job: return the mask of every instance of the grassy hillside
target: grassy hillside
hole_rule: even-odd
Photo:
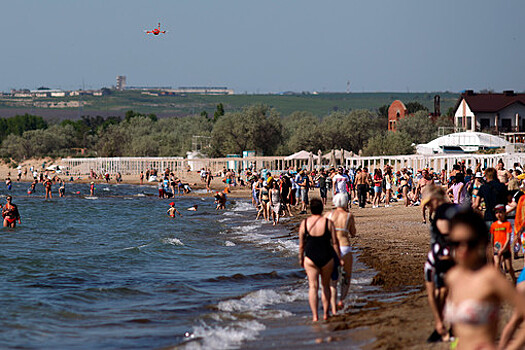
[[[218,103],[223,103],[226,111],[235,111],[252,104],[265,104],[273,107],[282,115],[287,115],[295,111],[308,111],[319,116],[323,116],[337,110],[344,110],[365,109],[374,110],[397,99],[406,103],[416,101],[433,110],[433,97],[438,93],[441,97],[441,110],[442,114],[455,104],[459,94],[446,92],[426,93],[391,93],[387,92],[373,93],[324,93],[317,95],[245,95],[211,96],[190,95],[182,96],[155,96],[143,95],[138,91],[126,91],[124,92],[115,92],[111,95],[102,97],[86,96],[80,97],[28,99],[18,99],[4,97],[0,99],[0,117],[6,117],[15,114],[29,113],[43,116],[47,119],[77,118],[82,115],[123,115],[126,110],[132,110],[143,113],[154,113],[161,117],[199,114],[206,110],[211,116]],[[74,101],[82,101],[86,104],[81,108],[44,108],[34,107],[44,102],[55,102],[59,101],[69,102]]]

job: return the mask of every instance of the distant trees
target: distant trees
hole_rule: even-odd
[[[308,112],[298,112],[282,117],[271,107],[264,105],[250,105],[239,111],[226,112],[219,103],[212,119],[207,113],[180,118],[175,117],[158,119],[155,114],[143,114],[131,110],[126,112],[124,118],[117,117],[85,116],[78,120],[67,120],[50,126],[40,117],[27,115],[4,119],[0,118],[0,156],[19,160],[31,157],[54,156],[68,156],[76,153],[75,149],[82,148],[87,156],[185,156],[187,151],[191,150],[193,135],[211,136],[210,147],[203,151],[210,156],[225,156],[229,154],[240,154],[246,150],[253,150],[262,155],[287,155],[304,149],[314,153],[342,148],[357,153],[362,150],[365,155],[385,155],[410,153],[414,151],[412,144],[425,143],[436,137],[438,126],[451,126],[450,118],[441,117],[434,123],[430,122],[427,112],[421,110],[410,117],[399,121],[397,133],[386,132],[387,124],[383,107],[380,113],[367,110],[335,111],[321,119]]]
[[[416,101],[412,101],[405,104],[405,105],[407,109],[407,114],[413,114],[419,111],[424,111],[428,112],[429,111],[427,107]]]

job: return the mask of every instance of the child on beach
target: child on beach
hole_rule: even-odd
[[[179,211],[175,208],[175,204],[176,203],[172,202],[168,204],[170,205],[170,207],[167,211],[167,213],[169,216],[174,218],[175,217],[175,213],[179,214],[180,217],[182,217],[182,216]]]
[[[511,223],[506,220],[506,210],[505,205],[501,204],[495,205],[495,215],[497,219],[491,226],[490,230],[492,247],[493,247],[494,262],[496,267],[500,268],[503,263],[514,284],[516,284],[516,279],[512,265],[510,247],[510,235],[512,231]]]

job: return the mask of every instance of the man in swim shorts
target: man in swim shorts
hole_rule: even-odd
[[[167,213],[170,217],[174,218],[175,217],[175,213],[179,214],[180,217],[182,217],[182,216],[179,211],[175,208],[175,203],[173,202],[169,203],[170,207],[167,211]]]

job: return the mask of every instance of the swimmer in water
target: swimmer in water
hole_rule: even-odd
[[[195,205],[187,209],[189,211],[197,211],[198,205]]]
[[[7,177],[6,181],[5,181],[7,189],[7,190],[11,190],[12,188],[12,182],[10,178],[11,177]]]
[[[215,196],[215,202],[217,205],[216,210],[222,209],[226,209],[225,205],[226,203],[227,197],[226,199],[226,194],[222,192],[217,192]]]
[[[174,218],[175,217],[175,213],[179,214],[180,217],[182,217],[181,213],[175,208],[175,203],[173,202],[169,203],[170,207],[167,211],[167,213],[169,216]]]
[[[13,228],[16,227],[16,222],[18,219],[18,223],[21,224],[21,220],[20,215],[18,209],[16,205],[11,203],[12,199],[12,197],[7,195],[6,200],[7,202],[4,207],[2,211],[2,215],[4,219],[3,226],[5,227],[9,227]]]
[[[65,183],[62,179],[60,182],[59,193],[59,197],[64,197],[65,195]]]
[[[96,183],[92,182],[90,184],[90,196],[94,196],[95,190],[95,184]]]

